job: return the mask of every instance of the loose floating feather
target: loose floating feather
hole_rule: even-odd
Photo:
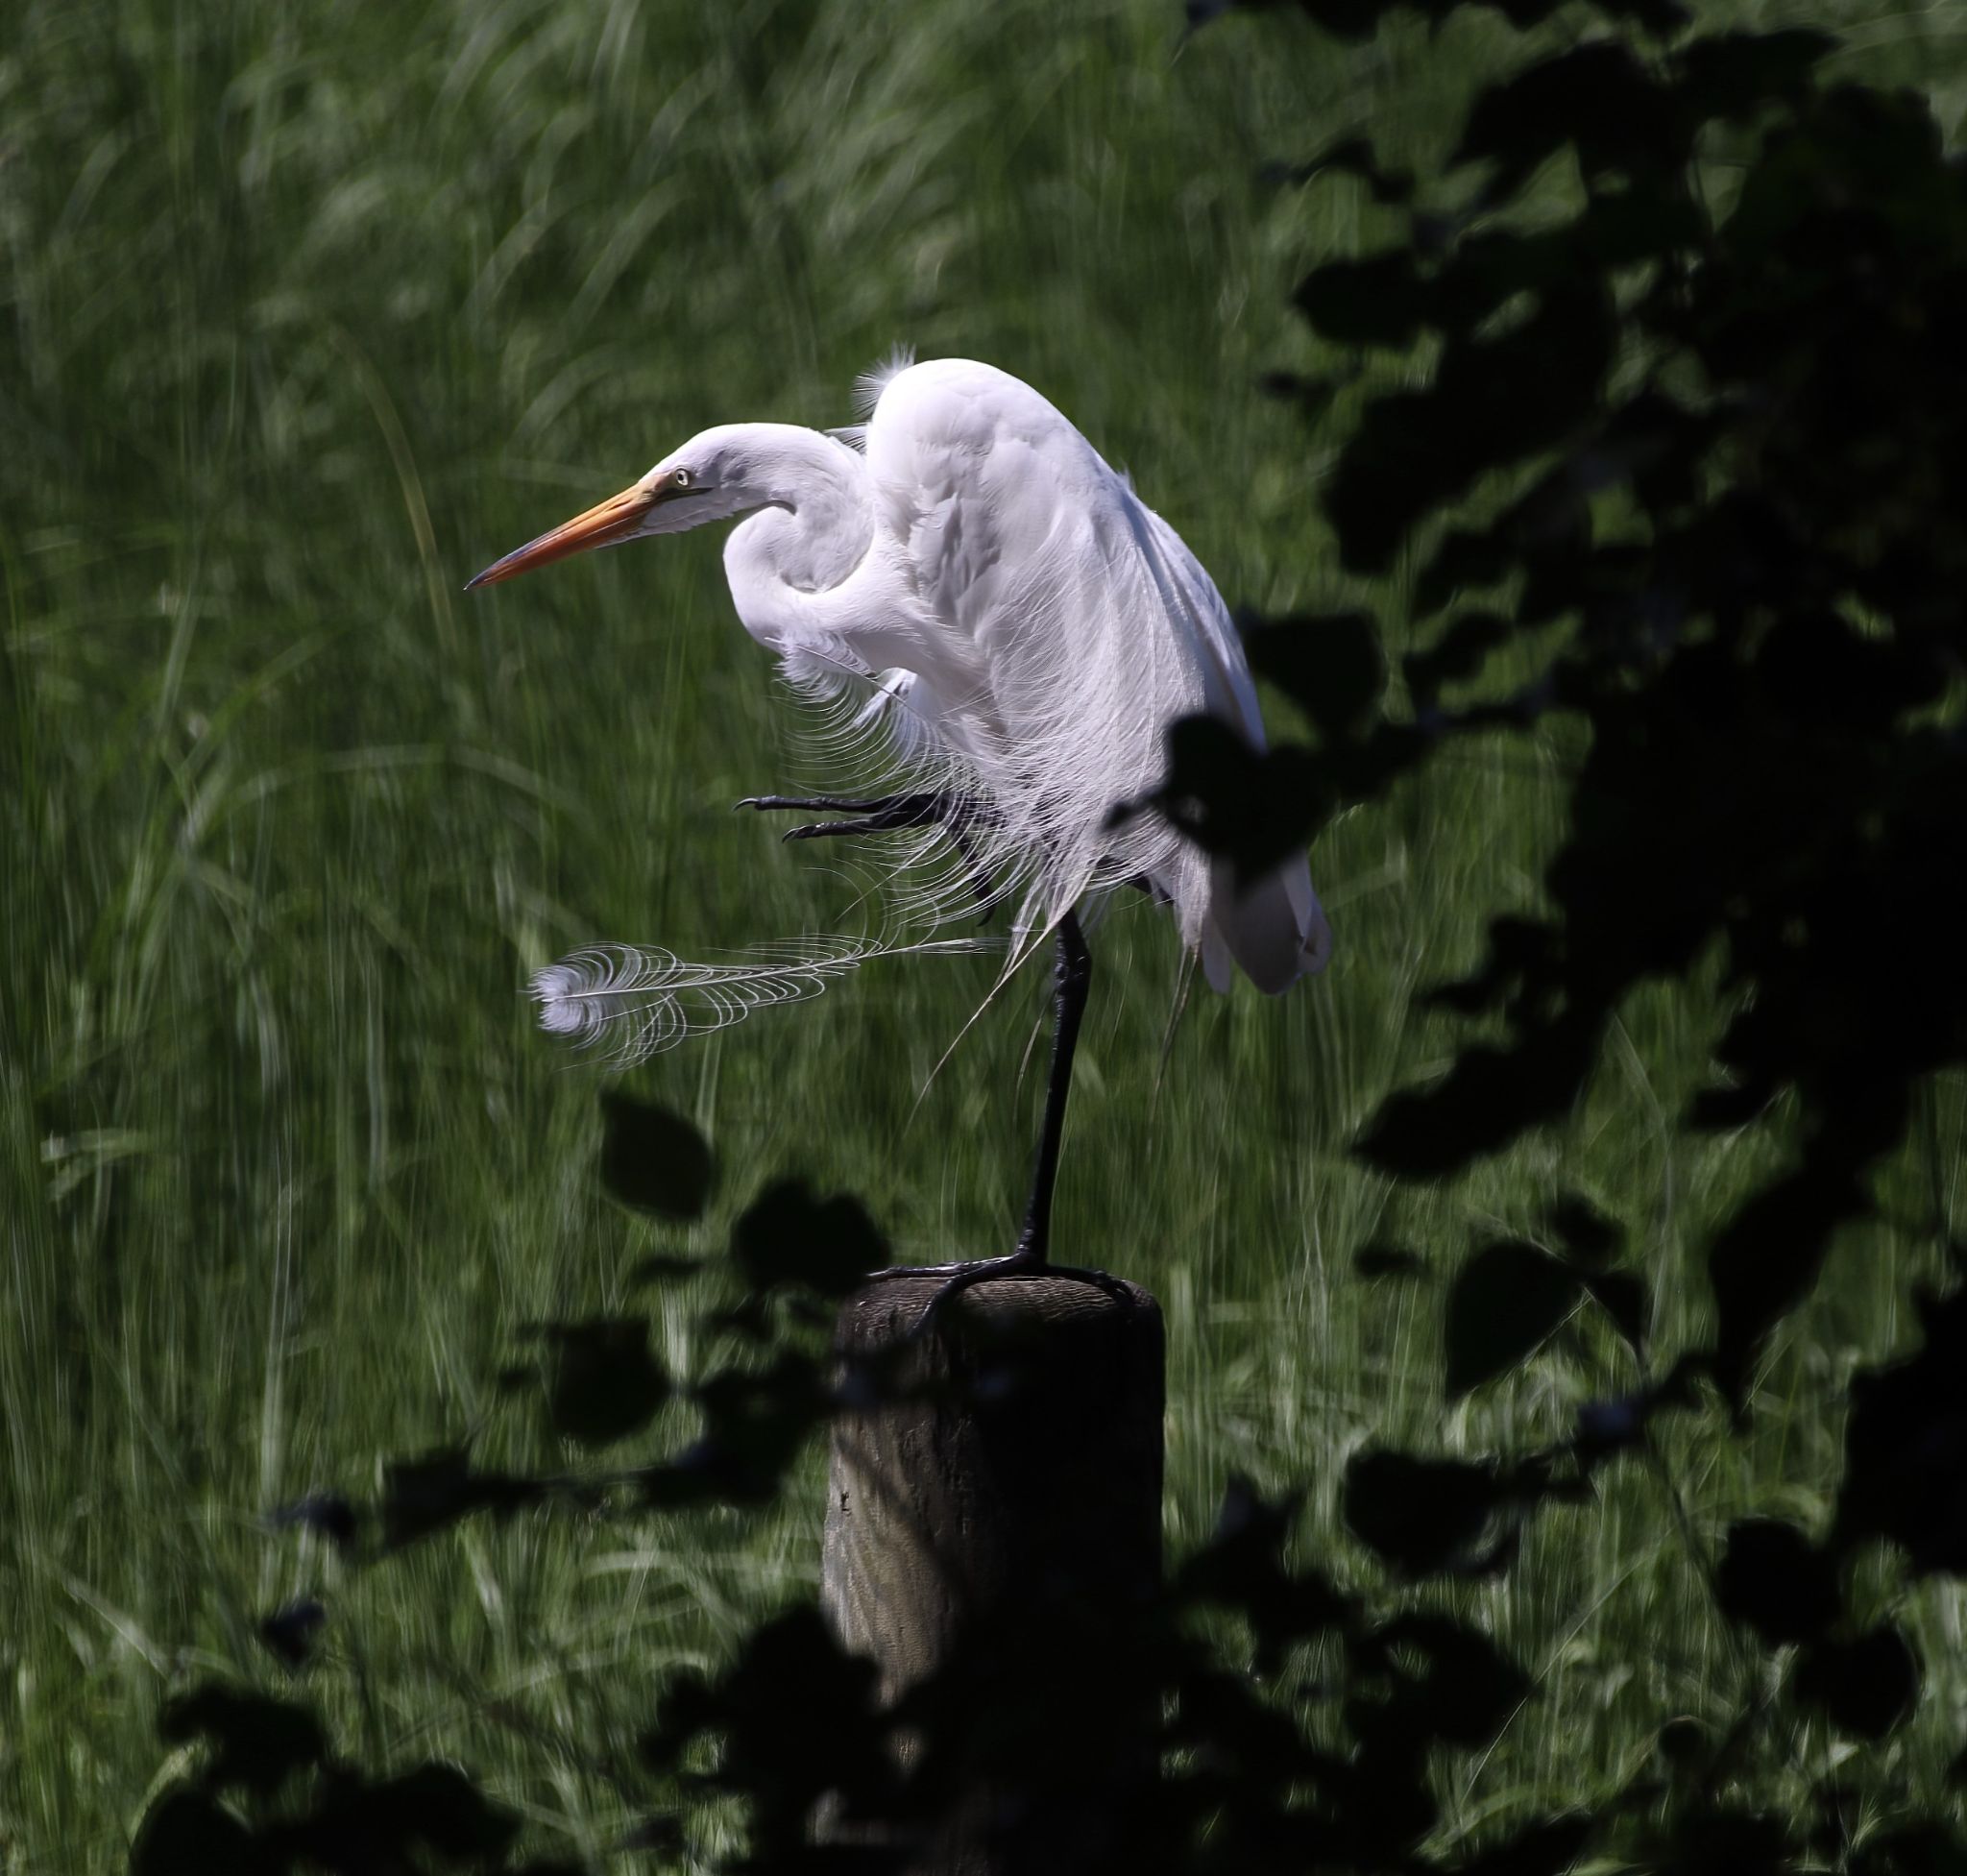
[[[761,1008],[809,1000],[875,958],[968,954],[1002,949],[1000,939],[969,938],[891,945],[864,939],[832,938],[783,941],[728,963],[692,963],[663,948],[612,945],[588,948],[535,973],[530,986],[542,1029],[586,1046],[606,1048],[618,1065],[626,1066],[675,1046],[689,1037],[731,1026]]]

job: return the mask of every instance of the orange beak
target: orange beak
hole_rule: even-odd
[[[500,581],[580,551],[614,544],[633,537],[649,510],[664,499],[665,490],[652,491],[636,484],[500,558],[467,583],[466,592]]]

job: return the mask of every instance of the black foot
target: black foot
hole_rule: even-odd
[[[919,792],[868,799],[767,795],[741,799],[734,808],[751,808],[763,812],[830,812],[856,818],[810,822],[788,830],[781,839],[789,842],[938,825],[970,869],[970,888],[980,909],[980,922],[986,922],[1001,899],[988,876],[981,869],[966,832],[985,819],[987,812],[968,798],[938,792]]]
[[[938,824],[964,826],[971,812],[966,805],[937,792],[914,792],[871,799],[767,796],[742,798],[736,807],[750,807],[763,812],[789,811],[822,812],[856,816],[853,820],[838,819],[794,827],[782,838],[788,841],[897,830]]]
[[[872,800],[837,797],[791,797],[769,794],[741,798],[734,804],[734,810],[749,807],[761,811],[815,811],[830,810],[841,813],[863,814],[877,812],[888,806],[892,796]]]
[[[1130,1307],[1131,1294],[1121,1280],[1105,1272],[1079,1267],[1055,1265],[1035,1249],[1023,1246],[1005,1255],[933,1266],[897,1266],[871,1272],[864,1280],[869,1282],[937,1275],[947,1279],[929,1299],[911,1332],[911,1337],[925,1336],[933,1328],[937,1312],[954,1298],[977,1284],[1007,1279],[1053,1279],[1088,1284]]]

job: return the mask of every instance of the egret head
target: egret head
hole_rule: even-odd
[[[577,552],[653,535],[680,532],[698,525],[734,517],[772,502],[771,451],[758,434],[777,426],[729,425],[704,430],[662,460],[635,484],[509,553],[467,582],[467,590],[498,582]]]

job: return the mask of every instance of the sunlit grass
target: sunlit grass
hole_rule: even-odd
[[[561,1457],[494,1383],[533,1322],[603,1308],[650,1307],[658,1352],[685,1374],[703,1359],[700,1296],[627,1287],[657,1233],[607,1206],[594,1182],[596,1080],[531,1030],[526,970],[596,937],[701,948],[834,928],[850,889],[729,803],[796,772],[793,713],[731,616],[713,540],[650,544],[470,597],[463,577],[718,419],[847,420],[852,376],[896,342],[995,360],[1052,393],[1190,539],[1232,597],[1280,608],[1334,597],[1314,499],[1325,439],[1253,388],[1263,368],[1317,361],[1284,306],[1301,267],[1376,233],[1351,184],[1284,195],[1254,181],[1261,162],[1369,126],[1404,160],[1443,147],[1459,99],[1512,40],[1493,15],[1338,49],[1286,19],[1230,20],[1178,47],[1173,5],[895,0],[875,6],[449,3],[341,12],[134,0],[18,8],[0,38],[0,566],[7,604],[0,648],[0,1145],[10,1196],[0,1370],[0,1868],[56,1872],[114,1863],[163,1757],[153,1723],[163,1692],[197,1672],[272,1673],[252,1624],[283,1596],[321,1591],[334,1613],[320,1696],[352,1747],[462,1756],[561,1847],[598,1859],[625,1814],[618,1777],[666,1666],[709,1658],[817,1571],[814,1479],[774,1515],[474,1527],[359,1574],[257,1514],[316,1485],[370,1486],[381,1458],[477,1430],[515,1464]],[[1605,1337],[1449,1413],[1435,1378],[1441,1273],[1572,1184],[1625,1220],[1659,1279],[1655,1339],[1670,1350],[1699,1331],[1702,1238],[1781,1141],[1686,1142],[1668,1123],[1704,1064],[1715,1012],[1700,994],[1642,990],[1573,1125],[1439,1191],[1395,1191],[1344,1156],[1381,1095],[1446,1056],[1415,993],[1477,956],[1482,909],[1528,904],[1558,826],[1554,747],[1475,751],[1326,832],[1313,857],[1341,944],[1331,973],[1284,1000],[1195,998],[1160,1060],[1178,976],[1172,933],[1143,906],[1105,925],[1059,1204],[1062,1246],[1155,1288],[1170,1315],[1169,1539],[1196,1539],[1229,1471],[1309,1490],[1304,1543],[1367,1581],[1332,1508],[1344,1456],[1369,1437],[1469,1450],[1549,1439],[1579,1399],[1635,1378]],[[988,1252],[1012,1235],[1039,1085],[1021,1066],[1044,1000],[1034,976],[933,1073],[990,980],[987,960],[904,964],[660,1060],[634,1082],[707,1130],[723,1171],[704,1247],[767,1178],[791,1169],[864,1197],[905,1257]],[[1541,1686],[1449,1815],[1458,1825],[1539,1792],[1586,1800],[1629,1777],[1662,1717],[1732,1713],[1745,1675],[1650,1474],[1634,1472],[1597,1508],[1551,1516],[1504,1585],[1469,1592]],[[1748,1508],[1819,1514],[1834,1483],[1837,1436],[1813,1404],[1856,1362],[1906,1341],[1909,1285],[1958,1211],[1962,1105],[1948,1093],[1890,1186],[1897,1228],[1853,1245],[1776,1351],[1747,1443],[1688,1429],[1675,1480],[1701,1536]],[[1921,1609],[1935,1698],[1891,1760],[1931,1783],[1960,1727],[1956,1605]],[[1947,84],[1923,14],[1865,24],[1865,70]],[[1366,1281],[1349,1260],[1375,1234],[1424,1253],[1425,1281]]]

